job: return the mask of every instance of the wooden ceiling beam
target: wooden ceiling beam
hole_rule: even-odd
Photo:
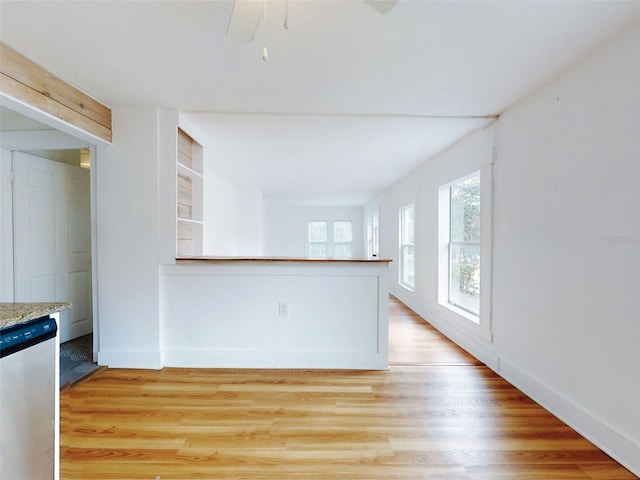
[[[97,137],[108,142],[112,142],[112,121],[110,108],[104,105],[5,45],[0,43],[0,93],[6,95],[46,113],[60,119]]]

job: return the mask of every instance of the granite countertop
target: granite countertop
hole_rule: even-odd
[[[40,303],[30,302],[28,303],[0,303],[0,328],[4,328],[52,314],[61,311],[71,308],[71,303],[67,302],[42,302]]]

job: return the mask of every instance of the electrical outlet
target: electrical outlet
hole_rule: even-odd
[[[282,316],[288,316],[289,312],[288,305],[286,302],[279,302],[279,315]]]

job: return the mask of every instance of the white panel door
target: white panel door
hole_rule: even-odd
[[[72,310],[61,312],[59,329],[61,342],[92,332],[90,232],[89,172],[83,169],[18,152],[13,152],[14,188],[14,272],[16,301],[72,301]]]
[[[90,184],[89,171],[81,168],[62,165],[65,169],[66,183],[66,206],[67,212],[66,219],[68,265],[68,285],[69,299],[74,307],[69,312],[69,339],[76,338],[91,332],[93,328],[92,309],[91,264],[91,248],[90,237],[91,233],[90,193],[89,188]],[[64,331],[61,333],[61,341],[65,341]]]

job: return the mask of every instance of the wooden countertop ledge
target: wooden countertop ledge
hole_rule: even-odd
[[[43,302],[39,303],[31,302],[26,303],[0,303],[0,328],[5,328],[45,316],[71,308],[71,303],[67,302]]]
[[[305,257],[257,256],[191,256],[189,257],[180,257],[176,258],[176,263],[196,263],[200,262],[209,263],[283,263],[289,262],[298,263],[389,263],[393,260],[374,257],[344,258],[311,258]]]

